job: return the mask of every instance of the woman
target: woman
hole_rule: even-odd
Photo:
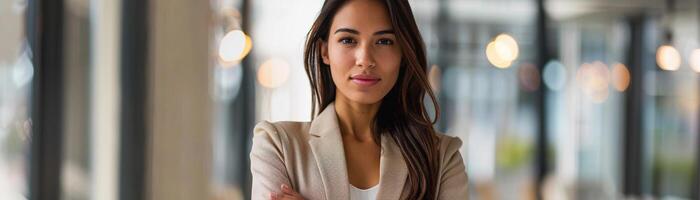
[[[467,199],[467,177],[459,150],[462,142],[456,138],[437,134],[424,104],[425,94],[430,97],[437,111],[434,95],[429,86],[426,74],[426,57],[422,40],[407,0],[327,0],[308,34],[305,52],[305,68],[313,89],[312,105],[322,111],[310,122],[261,122],[255,128],[251,155],[252,199]]]

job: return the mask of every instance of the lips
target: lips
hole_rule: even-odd
[[[380,81],[381,79],[375,76],[366,74],[357,74],[359,75],[354,75],[350,77],[351,81],[361,86],[370,86],[374,85]]]

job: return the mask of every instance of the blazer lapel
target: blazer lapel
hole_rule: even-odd
[[[349,180],[347,172],[347,168],[342,139],[333,102],[312,121],[310,129],[311,138],[309,141],[310,146],[318,166],[326,195],[326,199],[339,200],[345,200],[349,199]],[[389,135],[383,134],[381,138],[381,142],[382,152],[380,160],[380,175],[379,190],[377,195],[377,199],[386,199],[391,200],[400,198],[407,178],[408,172],[406,164],[399,148]]]
[[[386,199],[391,200],[400,198],[406,181],[408,172],[407,167],[400,150],[391,137],[385,133],[381,138],[382,154],[380,160],[380,177],[379,190],[377,195],[377,199]]]
[[[326,195],[326,199],[334,199],[344,200],[349,199],[349,181],[347,171],[342,138],[338,124],[337,118],[333,103],[331,103],[312,121],[310,129],[311,138],[309,142],[310,147],[317,162]]]

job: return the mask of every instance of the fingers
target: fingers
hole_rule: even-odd
[[[270,200],[288,200],[292,199],[292,196],[284,194],[279,194],[271,193],[270,196]]]
[[[303,200],[303,197],[295,191],[285,184],[284,184],[280,186],[282,193],[271,193],[270,195],[270,199],[273,200]]]
[[[300,200],[302,199],[291,195],[285,194],[277,194],[271,193],[270,196],[270,200]]]
[[[300,195],[285,184],[281,185],[282,192],[285,194],[292,196],[299,197]]]

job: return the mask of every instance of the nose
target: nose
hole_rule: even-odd
[[[371,45],[365,44],[360,46],[355,53],[356,61],[355,65],[362,68],[371,68],[376,66],[376,64],[372,50],[372,49]]]

